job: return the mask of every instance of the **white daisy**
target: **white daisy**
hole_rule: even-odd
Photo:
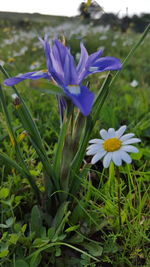
[[[113,128],[109,128],[108,131],[104,130],[105,129],[100,130],[100,134],[102,138],[103,139],[93,139],[88,142],[91,144],[87,149],[86,155],[93,155],[93,157],[91,161],[92,164],[94,164],[102,158],[103,158],[103,164],[104,168],[106,168],[110,165],[111,159],[117,167],[122,165],[122,161],[124,161],[127,163],[131,163],[132,159],[131,158],[128,154],[127,152],[137,153],[139,151],[138,150],[135,146],[131,145],[131,144],[140,142],[141,140],[137,138],[133,138],[134,134],[135,133],[130,133],[123,135],[127,127],[125,124],[124,126],[121,126],[116,132]]]

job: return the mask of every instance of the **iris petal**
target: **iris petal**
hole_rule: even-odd
[[[90,91],[89,90],[86,86],[80,86],[80,94],[76,95],[78,94],[71,94],[68,89],[64,87],[65,94],[71,99],[75,106],[76,106],[80,109],[81,113],[85,116],[88,116],[91,110],[93,104],[94,98],[94,94]]]
[[[121,69],[122,65],[119,59],[118,58],[110,57],[104,57],[102,58],[101,58],[94,63],[91,67],[97,67],[97,69],[93,70],[93,72],[91,70],[92,74],[94,72],[98,72],[112,70],[117,70]]]
[[[23,74],[10,78],[6,79],[4,82],[5,85],[8,86],[12,86],[19,83],[20,82],[27,79],[35,80],[41,78],[49,79],[51,78],[49,74],[48,76],[48,73],[43,71],[33,71],[35,72],[30,72]]]
[[[87,51],[82,42],[80,44],[81,53],[79,62],[77,66],[77,71],[79,75],[82,70],[83,72],[83,68],[84,69],[88,58],[88,54]]]
[[[64,69],[64,73],[65,85],[77,84],[77,74],[74,62],[74,60],[71,54],[67,53],[65,59]]]

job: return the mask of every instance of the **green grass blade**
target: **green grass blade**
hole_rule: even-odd
[[[99,260],[90,254],[86,252],[85,251],[78,248],[68,243],[62,242],[54,242],[56,243],[51,243],[46,245],[41,248],[36,250],[36,252],[34,252],[27,257],[27,259],[29,259],[33,257],[34,257],[34,260],[38,257],[39,253],[50,248],[54,246],[66,246],[80,253],[85,255],[94,260],[97,262],[99,262]]]

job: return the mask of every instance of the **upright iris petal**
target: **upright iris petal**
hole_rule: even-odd
[[[44,39],[44,40],[40,38],[44,48],[47,68],[49,70],[45,71],[30,72],[5,80],[4,85],[11,86],[20,82],[26,79],[36,79],[43,78],[48,79],[54,82],[62,89],[66,96],[68,98],[72,101],[74,105],[78,107],[84,116],[88,116],[91,110],[93,103],[94,99],[94,95],[87,87],[82,85],[82,81],[89,75],[96,72],[100,72],[108,70],[119,70],[121,67],[121,63],[119,59],[111,57],[107,57],[99,58],[102,54],[102,49],[90,55],[88,53],[82,42],[81,42],[80,46],[81,50],[81,54],[79,62],[77,66],[75,64],[73,56],[72,56],[69,48],[64,45],[56,38],[54,41],[53,47],[49,45],[47,34]],[[64,106],[63,109],[60,110],[64,110]]]

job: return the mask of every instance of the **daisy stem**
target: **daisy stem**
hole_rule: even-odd
[[[119,169],[120,168],[116,167],[116,176],[118,184],[117,188],[118,190],[117,194],[118,198],[118,209],[119,223],[119,228],[120,230],[122,225],[121,214],[121,195],[120,180],[120,174]]]

